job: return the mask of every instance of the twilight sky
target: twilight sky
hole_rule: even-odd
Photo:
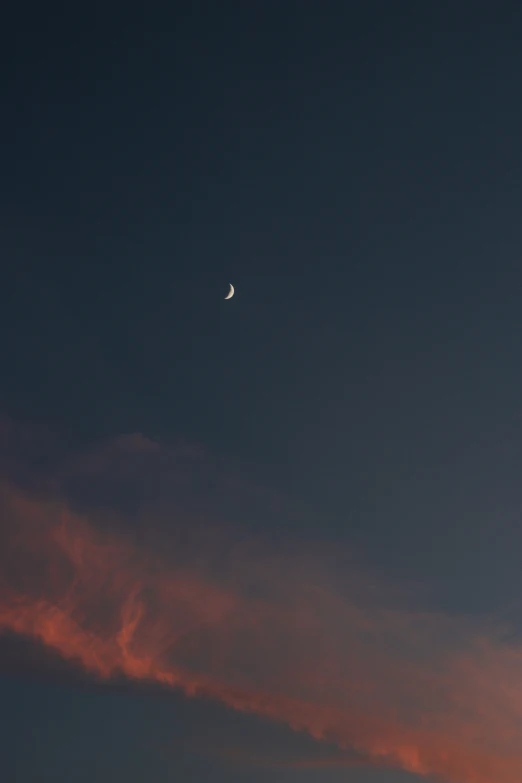
[[[511,783],[522,781],[522,390],[521,141],[522,10],[518,2],[295,1],[203,2],[129,5],[112,2],[62,8],[31,2],[7,12],[2,27],[4,61],[0,209],[0,718],[3,729],[0,777],[8,783],[162,783],[167,780],[270,783]],[[224,302],[231,281],[237,295]]]

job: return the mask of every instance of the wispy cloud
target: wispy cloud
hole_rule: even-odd
[[[348,764],[359,758],[425,775],[434,774],[451,783],[511,783],[522,778],[522,648],[510,643],[487,621],[481,627],[466,618],[412,610],[385,599],[383,590],[352,589],[329,575],[323,561],[297,551],[273,552],[270,546],[240,542],[224,530],[222,487],[234,486],[233,506],[285,510],[286,502],[219,471],[200,470],[208,456],[199,448],[166,449],[135,435],[88,455],[73,457],[55,467],[55,479],[37,493],[6,475],[0,494],[0,628],[38,640],[94,677],[105,679],[122,676],[182,690],[187,696],[212,698],[236,710],[256,714],[338,747],[343,753],[328,760],[318,753],[316,764]],[[127,524],[126,486],[137,501],[133,524]],[[190,487],[199,483],[198,501],[188,518]],[[198,534],[187,536],[187,519],[197,522]]]

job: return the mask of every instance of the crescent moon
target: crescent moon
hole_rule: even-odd
[[[235,292],[234,287],[232,284],[228,284],[230,285],[230,289],[229,292],[225,298],[225,300],[231,299],[234,295]]]

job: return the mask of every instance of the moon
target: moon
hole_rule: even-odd
[[[231,299],[234,295],[235,292],[234,287],[230,282],[230,288],[229,292],[225,298],[225,300]]]

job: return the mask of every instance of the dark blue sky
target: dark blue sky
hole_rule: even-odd
[[[4,19],[0,202],[0,338],[2,415],[25,431],[52,432],[24,468],[25,484],[45,480],[71,508],[98,508],[108,501],[88,470],[81,491],[62,480],[65,464],[123,434],[140,433],[154,442],[196,444],[234,480],[284,500],[260,509],[223,500],[223,473],[176,457],[176,475],[191,476],[181,493],[156,464],[133,468],[117,494],[122,536],[132,530],[138,494],[141,517],[154,517],[161,496],[155,543],[165,538],[165,506],[206,529],[230,523],[241,541],[247,536],[339,553],[402,593],[408,610],[490,618],[520,630],[522,410],[521,317],[521,9],[517,2],[262,2],[244,3],[161,3],[150,7],[91,3],[87,9],[30,4],[9,11]],[[0,683],[0,710],[7,721],[8,782],[52,781],[90,781],[190,779],[394,783],[410,780],[405,772],[366,768],[299,770],[282,767],[238,766],[202,751],[196,739],[202,724],[210,746],[213,727],[229,723],[227,744],[263,745],[307,756],[309,741],[260,718],[231,716],[226,707],[154,696],[137,686],[128,691],[48,680],[46,670],[28,679],[33,663],[15,675],[7,665]],[[13,441],[2,460],[5,482],[14,481]],[[151,738],[159,725],[172,724],[157,749]],[[22,437],[15,456],[26,460],[31,449]],[[229,281],[237,288],[234,299],[224,302]],[[185,752],[168,738],[181,731]]]

